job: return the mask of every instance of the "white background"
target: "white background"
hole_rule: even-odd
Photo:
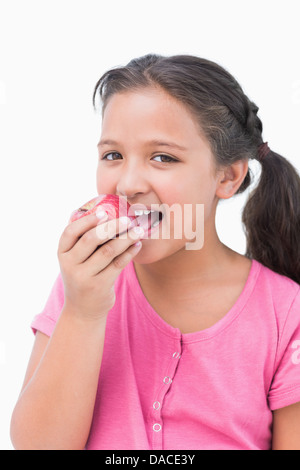
[[[299,169],[300,62],[299,57],[300,32],[297,7],[300,1],[253,0],[249,3],[238,0],[184,0],[119,1],[83,0],[0,0],[0,87],[1,227],[0,366],[0,449],[12,449],[9,436],[10,416],[21,386],[34,338],[29,326],[33,316],[41,311],[58,272],[57,249],[58,240],[71,211],[96,194],[95,178],[97,158],[96,146],[100,133],[100,118],[92,108],[92,92],[97,79],[108,69],[150,52],[166,55],[179,54],[193,54],[213,60],[228,69],[239,81],[248,95],[260,108],[259,114],[264,124],[264,138],[274,150],[288,158]],[[245,196],[240,196],[221,205],[217,217],[219,235],[224,242],[241,253],[246,249],[240,218]]]

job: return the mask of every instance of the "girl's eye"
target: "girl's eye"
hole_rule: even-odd
[[[169,156],[165,155],[161,154],[163,155],[158,155],[152,158],[161,158],[163,159],[162,163],[169,163],[178,161],[173,158]]]
[[[109,158],[107,157],[114,156],[122,156],[119,153],[115,152],[111,152],[111,153],[104,155],[102,159],[105,160],[112,161],[116,160],[113,158]]]
[[[120,156],[122,158],[121,154],[120,154],[116,152],[111,152],[103,156],[102,160],[113,161],[117,160]],[[160,163],[170,163],[178,161],[167,155],[160,154],[152,158],[158,158],[162,159]]]

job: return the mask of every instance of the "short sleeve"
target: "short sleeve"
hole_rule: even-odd
[[[44,308],[41,313],[37,314],[34,318],[31,324],[31,327],[35,335],[37,330],[40,331],[50,337],[53,331],[64,304],[64,288],[62,278],[60,273],[56,279],[53,286]]]
[[[278,344],[277,357],[275,365],[275,372],[268,397],[270,409],[275,410],[295,403],[300,401],[300,286],[291,306],[281,333]]]

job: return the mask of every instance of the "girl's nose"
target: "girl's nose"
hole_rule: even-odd
[[[117,194],[131,198],[135,197],[136,195],[143,194],[149,191],[149,184],[146,177],[145,172],[136,170],[138,169],[133,168],[122,171],[122,175],[120,177],[116,188]]]

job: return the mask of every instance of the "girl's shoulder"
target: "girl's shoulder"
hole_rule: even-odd
[[[268,286],[271,290],[280,294],[283,292],[293,295],[300,291],[300,285],[296,282],[290,278],[273,270],[254,259],[253,258],[252,262],[254,269],[258,272],[259,278],[259,283],[264,286],[265,289]]]
[[[256,277],[255,288],[253,292],[259,302],[262,310],[266,311],[266,309],[272,310],[276,318],[278,326],[284,327],[288,318],[293,316],[293,320],[289,320],[296,325],[300,325],[300,285],[285,275],[278,273],[267,267],[255,260],[253,260],[253,270],[257,275]]]

